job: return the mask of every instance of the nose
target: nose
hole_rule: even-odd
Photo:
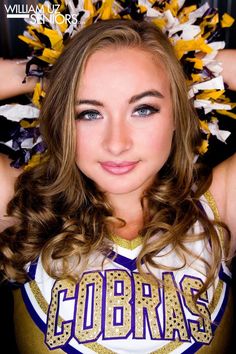
[[[120,155],[124,152],[130,149],[132,145],[131,131],[129,126],[127,122],[120,120],[114,121],[110,120],[107,126],[104,138],[103,143],[104,148],[113,155],[115,156],[119,156]]]

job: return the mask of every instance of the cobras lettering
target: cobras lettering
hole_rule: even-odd
[[[102,336],[102,339],[124,339],[130,336],[135,339],[141,339],[150,338],[154,340],[178,340],[184,342],[189,342],[193,339],[200,343],[209,344],[212,338],[212,331],[210,314],[208,308],[208,302],[207,293],[203,293],[195,303],[192,295],[204,284],[200,278],[185,275],[177,285],[172,272],[164,272],[162,281],[159,285],[151,275],[143,276],[135,272],[130,274],[125,270],[116,270],[85,272],[79,284],[69,283],[63,280],[56,281],[52,290],[52,299],[48,309],[46,341],[49,348],[53,349],[63,346],[73,337],[80,343],[93,342]]]

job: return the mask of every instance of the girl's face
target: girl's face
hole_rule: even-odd
[[[127,194],[135,191],[141,196],[142,192],[152,183],[156,175],[168,158],[171,148],[174,126],[169,79],[163,63],[149,53],[137,48],[124,48],[109,48],[95,52],[88,60],[76,94],[76,103],[75,107],[77,119],[76,123],[77,143],[77,150],[76,161],[79,168],[85,175],[95,182],[99,189],[109,194]]]

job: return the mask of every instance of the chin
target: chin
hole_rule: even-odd
[[[145,188],[143,187],[142,189],[142,185],[138,184],[122,184],[118,183],[106,184],[102,183],[104,184],[97,184],[98,188],[102,191],[107,194],[112,194],[116,195],[127,194],[137,191],[140,191],[140,196]]]

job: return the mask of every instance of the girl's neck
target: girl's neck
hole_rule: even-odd
[[[112,234],[113,234],[116,236],[118,236],[127,240],[132,240],[136,238],[139,234],[139,233],[143,226],[143,219],[137,219],[129,222],[123,218],[126,222],[126,225],[122,227],[116,227],[112,230]]]
[[[135,195],[133,192],[128,195],[115,195],[109,196],[109,200],[113,208],[114,212],[114,216],[124,220],[126,223],[126,225],[122,227],[116,226],[111,231],[113,234],[128,240],[131,240],[137,237],[139,233],[143,226],[143,211],[141,203],[140,196]]]

